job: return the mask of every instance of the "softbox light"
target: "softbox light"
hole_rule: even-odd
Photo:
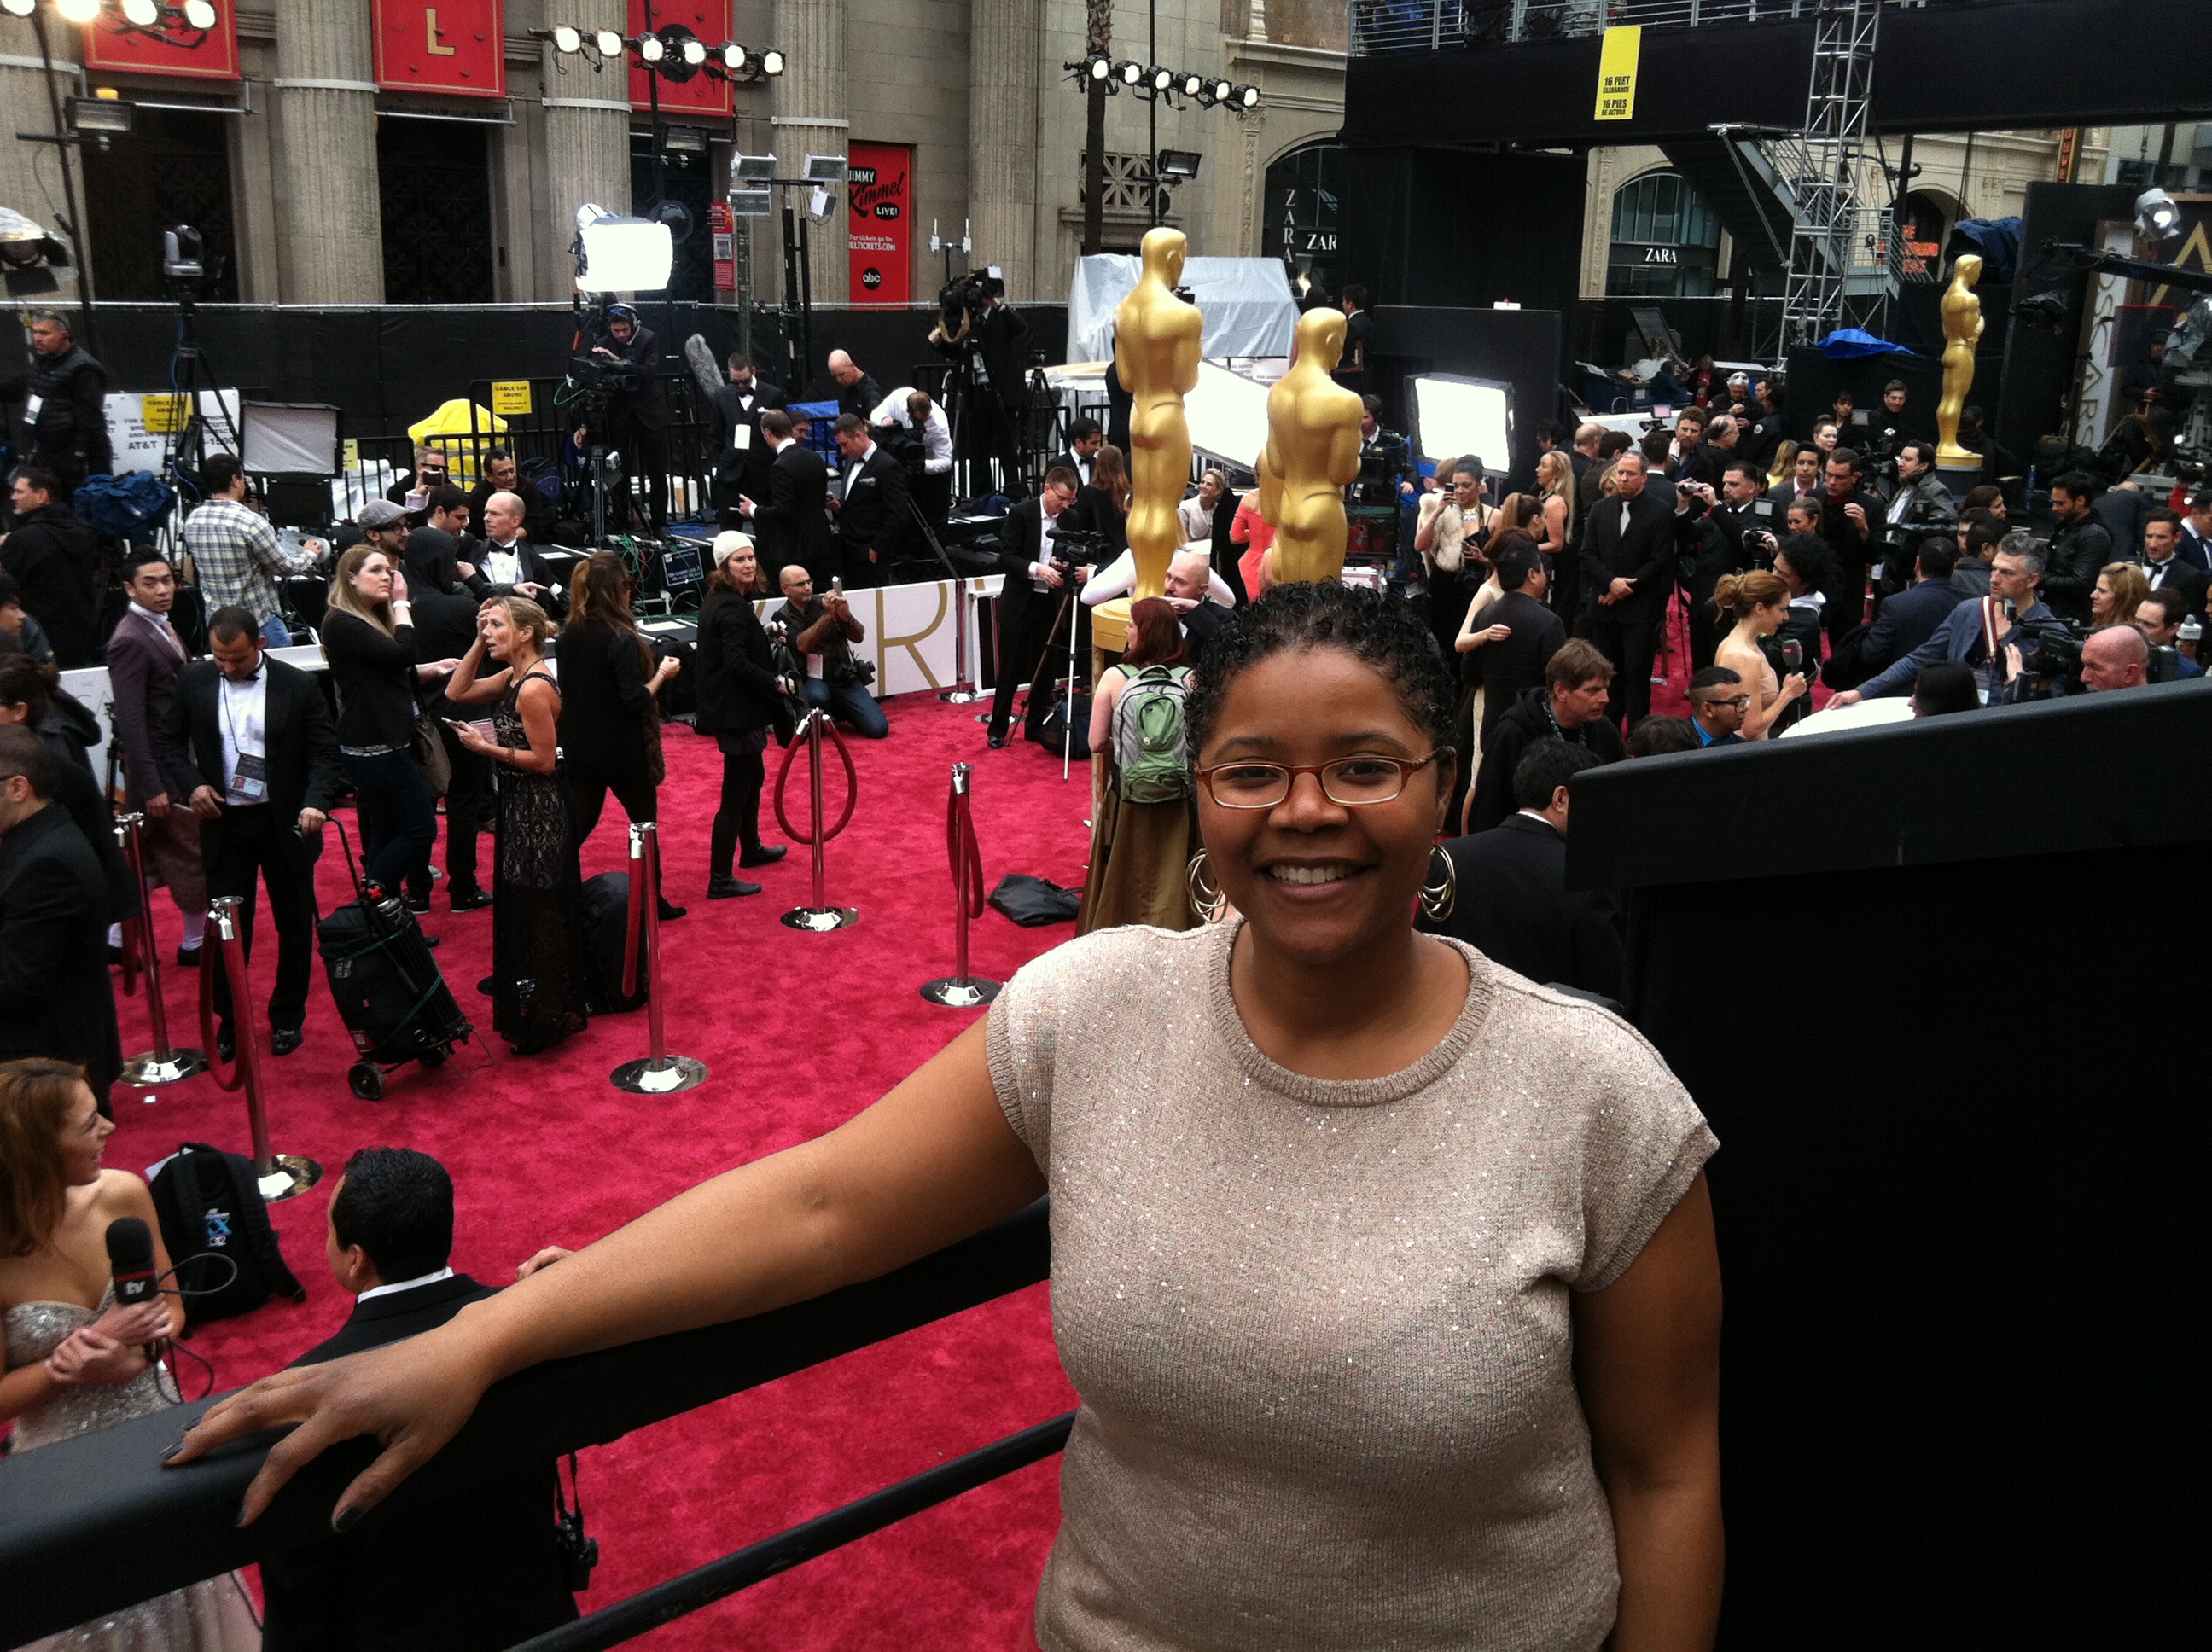
[[[580,292],[656,292],[666,288],[672,264],[673,244],[668,225],[647,219],[605,214],[585,219],[586,208],[579,215],[583,265],[575,280]]]
[[[1502,473],[1510,467],[1512,447],[1511,387],[1504,382],[1455,375],[1417,375],[1407,379],[1407,405],[1413,409],[1411,439],[1417,456],[1443,464],[1468,455],[1480,458],[1489,472]]]
[[[340,408],[326,404],[281,404],[248,402],[240,410],[240,432],[244,469],[252,473],[330,477],[338,473]]]

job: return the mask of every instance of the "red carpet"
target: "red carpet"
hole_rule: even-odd
[[[492,911],[453,915],[441,896],[425,922],[450,985],[498,1060],[470,1079],[473,1046],[442,1072],[401,1067],[380,1102],[360,1102],[346,1088],[351,1048],[317,971],[303,1049],[272,1063],[268,1110],[277,1151],[310,1155],[333,1174],[357,1146],[404,1144],[435,1155],[453,1174],[459,1203],[454,1266],[486,1281],[507,1282],[516,1264],[544,1243],[584,1244],[700,1179],[825,1132],[870,1103],[975,1017],[922,1001],[921,982],[951,972],[953,938],[942,817],[951,761],[976,763],[975,810],[988,885],[1013,870],[1080,887],[1087,850],[1088,769],[1061,785],[1059,763],[1025,742],[992,753],[969,708],[910,695],[890,702],[891,739],[852,742],[861,795],[849,829],[829,846],[830,897],[861,911],[857,927],[823,936],[786,929],[777,916],[810,898],[806,851],[750,877],[767,885],[759,897],[706,902],[708,828],[719,790],[720,756],[709,742],[672,726],[661,799],[668,892],[690,915],[662,927],[669,1047],[710,1065],[707,1084],[667,1099],[635,1098],[609,1085],[611,1069],[647,1051],[644,1011],[601,1018],[551,1054],[516,1059],[489,1034],[489,1003],[472,989],[489,969]],[[582,1495],[605,1558],[582,1606],[601,1605],[1071,1406],[1040,1288],[584,1454]],[[653,1647],[1024,1648],[1034,1586],[1057,1521],[1056,1465],[1047,1462],[647,1637]],[[311,1297],[205,1328],[192,1341],[228,1389],[275,1370],[337,1328],[351,1308],[323,1262],[325,1191],[320,1188],[272,1209],[288,1258]],[[243,1103],[203,1077],[146,1103],[119,1090],[109,1163],[140,1170],[190,1139],[247,1151]],[[972,927],[972,969],[995,980],[1073,932],[1073,925],[1024,931],[989,909]],[[613,803],[583,856],[586,875],[625,865],[626,825]],[[334,835],[319,868],[325,910],[350,895]],[[125,1053],[148,1048],[142,998],[121,1001]],[[172,1019],[184,1025],[197,976],[169,973]],[[255,970],[264,992],[276,945],[264,916]],[[793,819],[806,818],[804,757],[791,776]],[[157,898],[168,957],[176,914]],[[843,780],[833,760],[828,783],[833,818]],[[763,804],[766,841],[781,841]]]
[[[829,847],[830,898],[860,908],[857,927],[823,936],[788,930],[776,918],[810,897],[805,849],[760,873],[763,896],[710,904],[703,897],[720,758],[710,743],[672,726],[661,802],[669,895],[690,914],[662,928],[669,1048],[707,1061],[713,1076],[696,1090],[650,1101],[613,1090],[610,1070],[647,1052],[644,1012],[604,1017],[550,1055],[516,1059],[489,1033],[490,1005],[472,989],[490,968],[491,910],[455,916],[441,896],[426,922],[447,980],[496,1060],[470,1047],[444,1071],[401,1067],[374,1104],[347,1090],[352,1050],[317,971],[302,1050],[272,1062],[268,1109],[276,1150],[315,1157],[333,1175],[358,1146],[402,1144],[434,1154],[453,1172],[459,1200],[454,1266],[492,1283],[546,1242],[580,1246],[704,1177],[823,1133],[871,1103],[974,1018],[922,1001],[918,986],[952,969],[951,902],[942,820],[951,762],[975,763],[975,810],[988,886],[1017,870],[1079,888],[1087,853],[1088,769],[1061,783],[1059,762],[1025,741],[992,753],[969,708],[907,695],[889,702],[892,738],[852,743],[861,794],[849,829]],[[588,1611],[1073,1406],[1051,1344],[1046,1293],[1040,1288],[635,1434],[582,1458],[583,1497],[604,1559],[581,1605]],[[643,1637],[653,1648],[893,1648],[898,1652],[1030,1647],[1033,1590],[1057,1521],[1057,1461],[1038,1465]],[[338,1327],[351,1308],[323,1263],[324,1187],[272,1209],[288,1258],[311,1297],[205,1328],[191,1342],[228,1390],[275,1370]],[[242,1101],[199,1078],[147,1103],[120,1090],[109,1163],[139,1170],[191,1139],[248,1151]],[[1073,933],[1073,924],[1024,931],[990,910],[972,926],[972,969],[995,980]],[[626,824],[614,803],[583,854],[585,875],[625,865]],[[319,868],[325,910],[351,896],[333,834]],[[1670,683],[1654,691],[1655,708],[1680,714],[1686,643],[1678,620]],[[125,1053],[149,1047],[142,998],[120,1000]],[[172,1021],[191,1026],[196,975],[170,972]],[[255,961],[262,992],[274,963],[275,938],[264,916]],[[156,897],[166,957],[173,956],[175,912]],[[789,806],[805,822],[804,758],[793,772]],[[843,780],[833,760],[828,783],[833,818]],[[764,800],[764,837],[781,841]]]

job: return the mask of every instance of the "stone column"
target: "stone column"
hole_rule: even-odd
[[[846,155],[849,141],[845,82],[846,0],[775,0],[772,44],[786,53],[787,70],[775,82],[772,123],[779,178],[800,177],[806,153]],[[843,305],[849,300],[848,241],[845,188],[833,188],[835,208],[829,221],[809,225],[812,299],[817,306]],[[795,211],[805,213],[809,191],[776,191],[793,195]],[[811,372],[820,373],[819,361],[809,364]]]
[[[384,297],[371,12],[368,0],[287,0],[277,14],[276,70],[273,79],[276,210],[282,300],[290,304],[380,303]]]
[[[544,161],[537,182],[538,220],[537,299],[565,301],[574,295],[574,212],[588,202],[622,216],[630,211],[629,132],[631,119],[627,64],[611,64],[593,73],[596,54],[587,50],[564,58],[548,44],[544,48],[541,77],[544,136]],[[588,33],[601,28],[626,29],[628,10],[623,0],[566,0],[558,17]]]
[[[42,66],[37,35],[30,21],[0,14],[0,107],[10,123],[0,134],[0,204],[25,215],[58,239],[75,259],[82,224],[65,230],[59,218],[67,210],[60,182],[60,145],[15,139],[16,131],[49,134],[55,129],[46,71]],[[53,67],[53,91],[65,100],[76,94],[77,31],[50,10],[45,19]],[[82,298],[75,264],[55,271],[59,289],[7,306],[10,311],[47,304],[68,307]],[[19,332],[16,345],[0,343],[0,361],[8,372],[18,371],[25,352]],[[68,155],[81,216],[85,210],[83,175],[78,155],[73,149]]]
[[[1017,302],[1036,301],[1035,254],[1038,182],[1039,9],[1035,0],[970,0],[970,23],[968,196],[975,264],[998,264],[1006,272],[1008,298]]]

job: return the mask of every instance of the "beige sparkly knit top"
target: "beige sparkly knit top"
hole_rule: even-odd
[[[1055,1342],[1083,1403],[1061,1468],[1062,1526],[1041,1583],[1036,1631],[1046,1652],[1337,1652],[1380,1648],[1595,1652],[1613,1625],[1618,1584],[1613,1536],[1572,1376],[1570,1291],[1602,1289],[1623,1274],[1717,1145],[1697,1109],[1647,1042],[1609,1013],[1525,981],[1463,946],[1471,979],[1464,1010],[1445,1039],[1413,1066],[1379,1080],[1321,1081],[1279,1067],[1249,1041],[1229,988],[1233,922],[1181,934],[1135,926],[1103,931],[1054,950],[1019,971],[989,1012],[988,1057],[1001,1107],[1050,1182]]]

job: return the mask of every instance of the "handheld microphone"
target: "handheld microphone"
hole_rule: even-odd
[[[151,1231],[141,1218],[125,1217],[112,1220],[106,1230],[105,1238],[112,1271],[115,1298],[118,1305],[128,1306],[154,1299],[158,1287]],[[150,1343],[143,1346],[149,1363],[157,1357],[157,1345]]]

